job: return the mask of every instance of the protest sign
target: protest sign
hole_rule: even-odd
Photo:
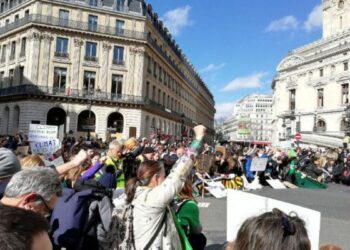
[[[35,141],[44,141],[57,138],[58,128],[57,126],[44,125],[38,124],[30,124],[29,127],[28,140],[32,142]]]
[[[287,214],[296,213],[301,219],[305,221],[305,224],[311,244],[312,250],[317,250],[319,246],[319,239],[321,219],[321,213],[317,211],[269,198],[234,190],[227,190],[227,241],[233,241],[236,237],[239,229],[245,220],[253,216],[257,216],[263,213],[271,211],[273,208],[277,208]]]
[[[276,179],[268,179],[270,180],[266,180],[269,185],[274,189],[286,189],[286,187],[280,180]]]
[[[227,191],[223,184],[220,182],[209,181],[205,182],[208,186],[204,188],[207,190],[216,198],[221,198],[226,197],[227,193]]]
[[[202,154],[198,156],[197,161],[198,161],[197,170],[200,173],[208,173],[211,167],[213,166],[214,160],[212,155]]]
[[[17,146],[16,153],[17,154],[19,154],[23,156],[27,156],[28,154],[29,146],[19,146],[18,148]]]
[[[48,140],[42,141],[30,142],[31,150],[33,154],[37,154],[50,155],[60,149],[60,143],[59,139],[50,139],[52,140]]]
[[[267,164],[268,158],[254,158],[252,161],[250,170],[253,171],[265,171]]]

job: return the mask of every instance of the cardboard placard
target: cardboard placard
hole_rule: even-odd
[[[56,126],[47,125],[35,124],[30,124],[29,127],[28,140],[32,142],[35,141],[44,141],[57,138],[58,131],[58,127]]]
[[[267,164],[268,158],[254,158],[252,161],[250,169],[252,171],[265,171]]]
[[[31,150],[33,154],[37,154],[50,155],[59,150],[61,146],[60,143],[59,139],[54,139],[50,140],[40,141],[34,142],[30,142]]]
[[[287,214],[296,213],[301,219],[305,221],[305,224],[311,244],[311,250],[319,250],[319,241],[321,218],[321,214],[320,212],[303,207],[273,199],[265,197],[234,190],[227,190],[227,241],[233,241],[236,237],[239,229],[245,220],[253,216],[257,216],[263,213],[272,211],[273,208],[277,208]]]
[[[23,156],[27,156],[28,154],[29,146],[19,146],[18,148],[17,146],[16,153],[17,154],[19,154]]]
[[[206,183],[208,186],[204,188],[207,190],[216,198],[222,198],[227,196],[227,191],[224,185],[220,182],[206,182]]]
[[[213,165],[214,163],[214,159],[212,155],[202,154],[198,156],[197,159],[198,164],[197,165],[197,171],[200,173],[208,173],[210,169]]]

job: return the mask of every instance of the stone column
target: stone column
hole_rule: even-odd
[[[145,52],[143,48],[138,48],[136,52],[136,58],[134,76],[134,81],[133,95],[137,95],[142,96],[143,87],[144,73],[144,68]]]
[[[79,78],[81,51],[81,46],[83,45],[83,41],[82,40],[78,38],[74,38],[74,45],[72,59],[71,79],[70,88],[73,89],[79,89]]]
[[[28,75],[30,83],[37,85],[38,83],[38,71],[39,67],[40,47],[40,33],[33,31],[28,38],[28,47],[30,55],[29,60],[30,58],[30,67],[28,67]]]
[[[127,77],[125,86],[126,86],[125,90],[125,94],[132,95],[133,95],[134,84],[135,78],[135,64],[136,58],[135,60],[137,50],[138,49],[134,47],[130,47],[129,60],[129,66],[128,77]]]
[[[41,36],[41,37],[43,44],[42,52],[42,56],[43,60],[42,59],[41,76],[41,85],[43,86],[47,86],[47,87],[52,84],[49,84],[49,69],[51,49],[51,42],[53,39],[53,38],[50,34],[46,33]]]
[[[100,83],[98,84],[98,88],[102,90],[100,91],[108,92],[108,85],[107,81],[108,77],[109,55],[109,51],[110,53],[111,46],[108,42],[104,42],[103,44],[103,48],[102,59],[101,57],[102,62],[100,74]]]

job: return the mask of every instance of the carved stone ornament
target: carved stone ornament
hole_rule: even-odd
[[[291,56],[286,58],[278,65],[277,70],[280,71],[287,69],[300,64],[304,62],[304,60],[299,56]]]
[[[74,46],[78,47],[83,45],[84,44],[82,39],[78,38],[74,38],[73,40],[74,42]]]
[[[105,50],[109,50],[113,47],[108,43],[104,42],[103,45],[103,49]]]
[[[136,47],[130,47],[130,50],[131,54],[144,54],[145,52],[144,48]]]
[[[53,36],[52,35],[48,33],[43,33],[45,34],[41,34],[41,39],[44,40],[50,41],[53,40]]]
[[[41,37],[40,33],[36,32],[32,32],[32,34],[31,32],[28,38],[30,41],[31,39],[34,40],[39,41]]]

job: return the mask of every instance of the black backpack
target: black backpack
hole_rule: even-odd
[[[73,250],[86,249],[97,250],[102,248],[97,235],[101,235],[101,230],[106,232],[106,242],[108,237],[108,216],[110,217],[109,220],[111,222],[112,211],[113,207],[111,202],[112,192],[96,184],[86,183],[82,182],[77,185],[77,188],[73,189],[64,188],[62,196],[59,199],[52,214],[50,222],[51,228],[50,235],[54,244],[54,249],[66,248],[68,250]],[[102,216],[99,212],[103,203],[105,207],[103,208],[106,213]],[[95,209],[92,209],[92,205],[95,201]],[[105,224],[101,222],[105,220]]]

